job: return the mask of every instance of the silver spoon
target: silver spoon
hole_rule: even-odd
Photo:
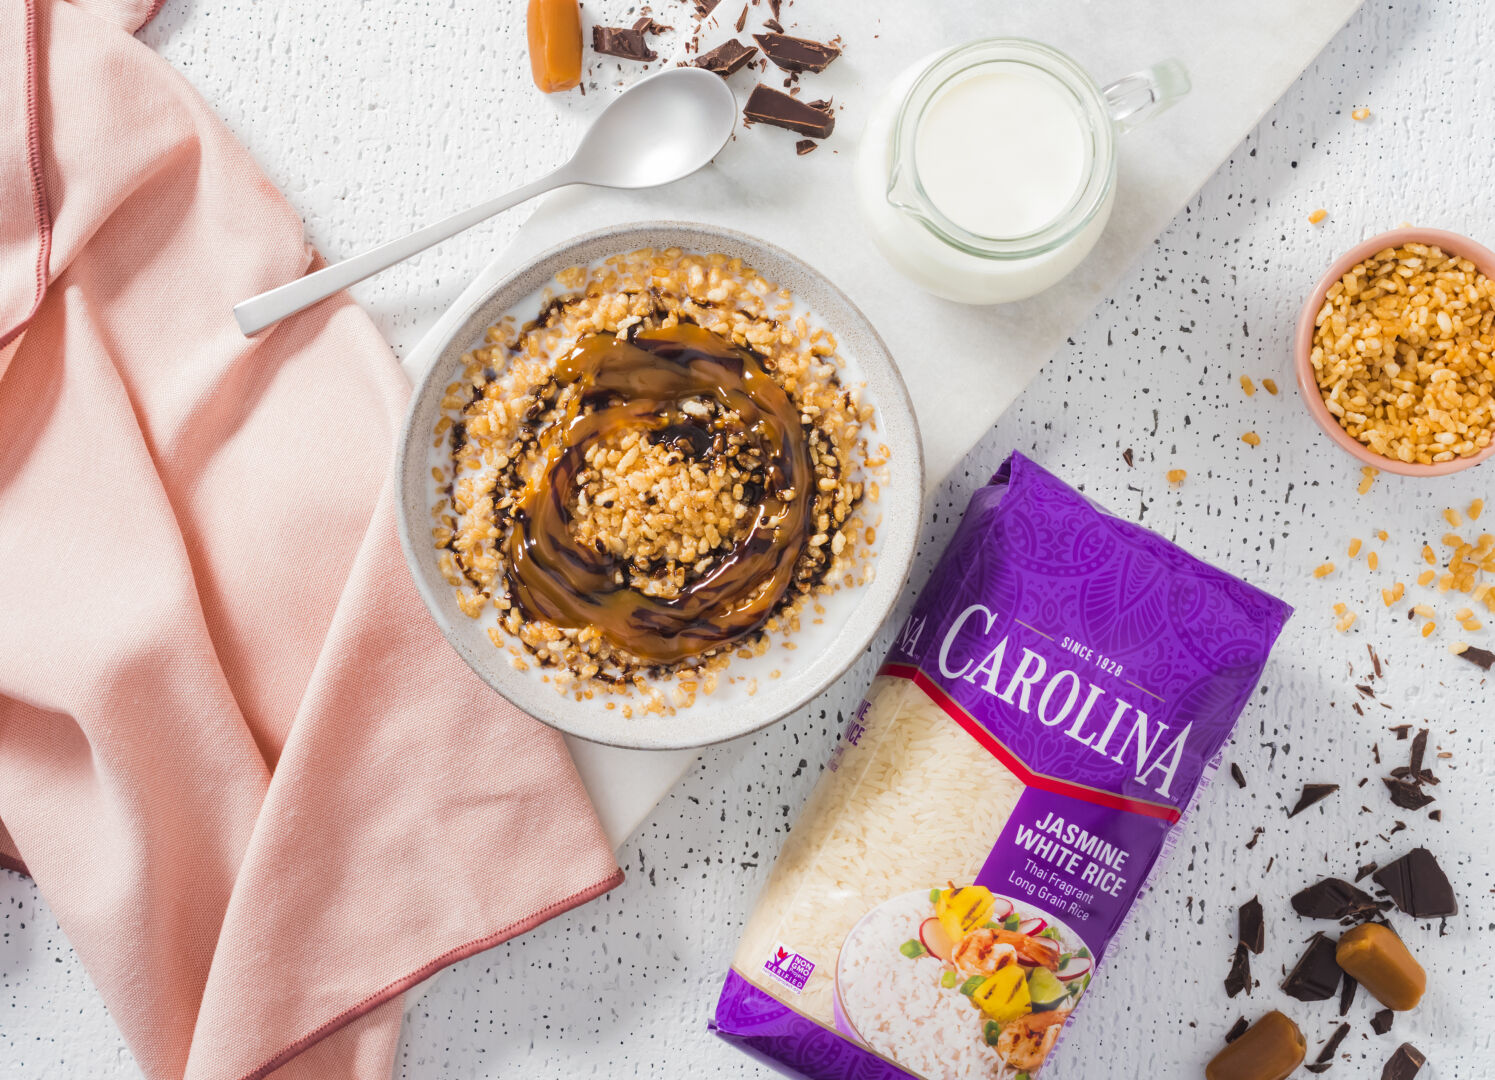
[[[590,127],[572,157],[557,170],[540,179],[415,232],[236,304],[234,314],[241,331],[248,337],[294,313],[509,208],[555,188],[577,184],[624,189],[659,186],[683,178],[709,163],[731,135],[737,114],[734,95],[720,76],[699,68],[684,67],[665,70],[640,80],[607,106]]]

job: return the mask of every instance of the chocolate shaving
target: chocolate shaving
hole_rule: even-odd
[[[1470,646],[1462,652],[1458,654],[1461,658],[1478,666],[1488,672],[1495,664],[1495,652],[1474,646]]]
[[[693,4],[698,18],[703,19],[709,15],[715,8],[721,0],[693,0]]]
[[[1415,774],[1421,774],[1428,738],[1428,729],[1420,729],[1413,739],[1410,755],[1410,773]]]
[[[774,18],[778,18],[781,13],[782,0],[768,0],[768,5],[770,9],[771,13]]]
[[[818,147],[818,143],[811,139],[800,139],[795,145],[797,155],[802,156],[812,152]]]
[[[1259,956],[1264,950],[1264,928],[1263,909],[1257,896],[1238,907],[1238,941]]]
[[[1457,914],[1459,909],[1451,884],[1433,855],[1425,848],[1418,847],[1374,873],[1373,880],[1384,889],[1397,908],[1415,918],[1436,918]]]
[[[1313,1063],[1304,1066],[1305,1071],[1315,1074],[1318,1074],[1326,1071],[1332,1067],[1332,1062],[1325,1062],[1323,1063]]]
[[[672,27],[663,25],[646,15],[638,19],[633,25],[632,29],[641,33],[657,35],[672,30]]]
[[[711,71],[725,77],[730,76],[751,61],[757,51],[756,47],[745,46],[735,39],[729,39],[718,46],[696,58],[693,65]]]
[[[1426,1062],[1425,1056],[1409,1043],[1402,1043],[1383,1067],[1382,1080],[1412,1080]]]
[[[1246,786],[1246,780],[1238,764],[1232,762],[1230,766],[1230,772],[1232,777],[1237,784],[1239,788],[1244,789]]]
[[[1391,1029],[1394,1016],[1393,1010],[1388,1008],[1381,1010],[1374,1014],[1370,1022],[1373,1031],[1379,1035],[1384,1035]]]
[[[1341,1023],[1315,1057],[1315,1063],[1327,1062],[1333,1057],[1339,1046],[1350,1031],[1350,1025],[1346,1023]]]
[[[771,32],[753,35],[768,59],[784,71],[821,73],[840,55],[840,49],[832,45],[783,34]]]
[[[1400,724],[1402,725],[1392,726],[1387,729],[1398,735],[1397,736],[1398,741],[1406,740],[1411,729],[1411,724]]]
[[[1252,837],[1244,846],[1247,849],[1254,849],[1260,836],[1264,834],[1264,828],[1260,827],[1254,827]]]
[[[608,27],[594,25],[592,29],[592,46],[594,51],[600,54],[637,62],[649,62],[657,59],[657,54],[649,47],[644,32],[638,28]]]
[[[829,136],[834,131],[835,119],[828,109],[829,103],[804,103],[784,93],[759,83],[753,90],[744,108],[744,120],[749,123],[762,123],[787,129],[809,137],[822,138]]]
[[[768,30],[779,33],[783,33],[784,29],[781,23],[775,18],[770,17],[764,20],[764,25]]]
[[[1249,954],[1245,943],[1237,943],[1230,970],[1224,981],[1227,996],[1232,998],[1244,990],[1249,995],[1253,985],[1250,970]]]
[[[1388,790],[1392,802],[1401,809],[1416,810],[1434,801],[1434,797],[1424,792],[1417,781],[1387,777],[1382,780]]]
[[[1289,818],[1293,817],[1324,799],[1339,789],[1339,784],[1305,784],[1296,804],[1288,813]]]
[[[1282,990],[1291,997],[1304,1002],[1330,999],[1336,993],[1342,972],[1335,958],[1336,942],[1319,932],[1311,938],[1307,948],[1281,985]]]
[[[1132,448],[1128,448],[1123,451],[1122,457],[1128,467],[1134,467],[1134,453]]]
[[[1233,1042],[1237,1039],[1249,1029],[1250,1025],[1244,1016],[1241,1016],[1226,1034],[1224,1040],[1227,1045]]]
[[[1354,880],[1357,883],[1365,877],[1374,872],[1378,867],[1378,863],[1373,862],[1362,865],[1358,868]]]
[[[745,26],[748,14],[748,5],[745,4],[738,18],[735,23],[735,31],[741,33]]]
[[[1342,981],[1339,1008],[1340,1017],[1346,1016],[1355,997],[1358,986],[1358,981],[1346,973]]]
[[[1308,918],[1329,919],[1351,919],[1362,920],[1376,914],[1378,910],[1375,901],[1369,895],[1348,882],[1334,877],[1327,877],[1295,894],[1291,900],[1294,910],[1300,915]]]

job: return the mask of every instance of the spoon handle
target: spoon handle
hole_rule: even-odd
[[[234,315],[243,335],[252,336],[276,322],[420,252],[494,215],[555,188],[577,182],[564,168],[465,211],[457,213],[401,238],[386,243],[239,303],[234,309]]]

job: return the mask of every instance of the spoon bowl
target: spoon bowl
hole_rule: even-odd
[[[731,135],[736,119],[735,97],[722,78],[703,69],[688,67],[660,71],[633,84],[605,108],[587,131],[575,153],[564,165],[539,180],[407,235],[241,302],[233,310],[241,332],[248,337],[291,315],[511,207],[553,189],[576,184],[625,189],[653,187],[679,180],[709,163]]]
[[[708,164],[732,134],[736,118],[736,100],[723,78],[704,69],[688,67],[664,70],[640,81],[608,105],[584,136],[568,166],[575,178],[570,182],[624,189],[646,188],[676,181]]]

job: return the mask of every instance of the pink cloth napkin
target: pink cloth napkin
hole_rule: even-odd
[[[0,4],[0,812],[3,858],[33,874],[149,1079],[389,1078],[404,990],[443,966],[515,935],[618,884],[621,875],[560,737],[494,696],[443,642],[416,594],[396,542],[390,478],[393,446],[408,388],[392,355],[362,311],[340,296],[247,342],[232,323],[232,303],[305,272],[311,261],[297,216],[186,82],[129,32],[153,12],[150,0],[10,0]]]

